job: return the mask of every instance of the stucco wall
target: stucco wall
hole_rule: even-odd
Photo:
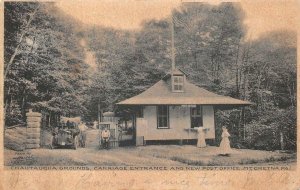
[[[170,129],[157,129],[157,125],[156,106],[144,106],[144,118],[137,118],[137,136],[144,136],[144,140],[161,140],[184,139],[197,139],[197,133],[193,131],[184,130],[190,128],[190,107],[174,106],[169,106],[169,115]],[[203,127],[209,128],[206,135],[206,139],[215,139],[214,118],[214,112],[212,106],[203,106]]]

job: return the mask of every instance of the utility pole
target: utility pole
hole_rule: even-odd
[[[172,52],[172,57],[171,55],[172,59],[172,71],[175,70],[175,53],[174,38],[174,26],[173,15],[171,12],[171,36]]]

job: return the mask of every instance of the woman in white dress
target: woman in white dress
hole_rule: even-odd
[[[197,147],[201,148],[206,147],[205,136],[205,132],[203,128],[204,127],[199,127],[197,131],[198,131],[198,136]]]
[[[223,131],[221,136],[222,138],[219,148],[220,148],[220,155],[229,155],[231,152],[232,151],[230,145],[230,139],[229,141],[230,134],[229,134],[227,129],[224,125],[222,128]]]

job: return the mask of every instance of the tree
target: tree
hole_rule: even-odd
[[[6,120],[13,112],[13,108],[19,109],[22,114],[22,120],[25,121],[25,111],[30,107],[41,110],[40,109],[59,114],[66,113],[59,109],[68,103],[76,105],[80,99],[79,96],[86,79],[84,72],[87,66],[84,62],[81,48],[78,44],[79,38],[74,29],[74,24],[65,20],[63,15],[54,7],[52,3],[33,3],[5,2],[5,22],[6,26],[5,35],[5,73],[7,73],[5,80],[5,110],[9,109],[6,113]],[[60,97],[60,107],[52,107],[51,102]],[[73,98],[66,102],[69,96],[66,94],[72,94]],[[67,112],[72,115],[79,114],[69,110]]]
[[[249,128],[254,125],[257,126],[263,125],[262,130],[266,129],[271,126],[275,136],[273,138],[280,144],[276,144],[273,148],[290,149],[295,148],[295,136],[285,134],[295,134],[296,122],[294,115],[296,114],[295,110],[296,86],[296,34],[290,31],[278,32],[275,31],[267,34],[252,42],[247,68],[245,71],[248,76],[248,89],[249,97],[250,101],[256,102],[256,106],[252,108],[252,117],[257,119],[251,120]],[[287,114],[290,115],[290,119],[287,119]],[[282,121],[289,121],[286,123],[282,123]],[[254,138],[250,134],[250,138]]]
[[[242,23],[244,16],[241,9],[238,4],[228,3],[223,3],[219,6],[214,6],[206,4],[192,3],[187,3],[178,11],[174,12],[174,17],[180,21],[179,27],[175,27],[176,43],[175,45],[178,51],[177,64],[181,66],[191,74],[191,80],[198,84],[212,86],[212,85],[223,86],[223,83],[227,83],[234,76],[231,70],[235,62],[239,44],[245,33],[243,23]],[[176,26],[178,22],[174,22]]]

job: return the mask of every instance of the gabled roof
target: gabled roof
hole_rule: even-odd
[[[173,92],[169,82],[165,80],[161,80],[155,84],[151,87],[145,91],[138,95],[133,97],[117,103],[119,105],[241,105],[239,106],[251,105],[250,102],[232,98],[227,96],[218,95],[214,93],[210,92],[191,83],[185,80],[184,88],[184,92]]]
[[[165,75],[162,79],[165,80],[169,78],[170,77],[172,76],[170,75],[188,75],[182,70],[177,68],[173,70]]]

